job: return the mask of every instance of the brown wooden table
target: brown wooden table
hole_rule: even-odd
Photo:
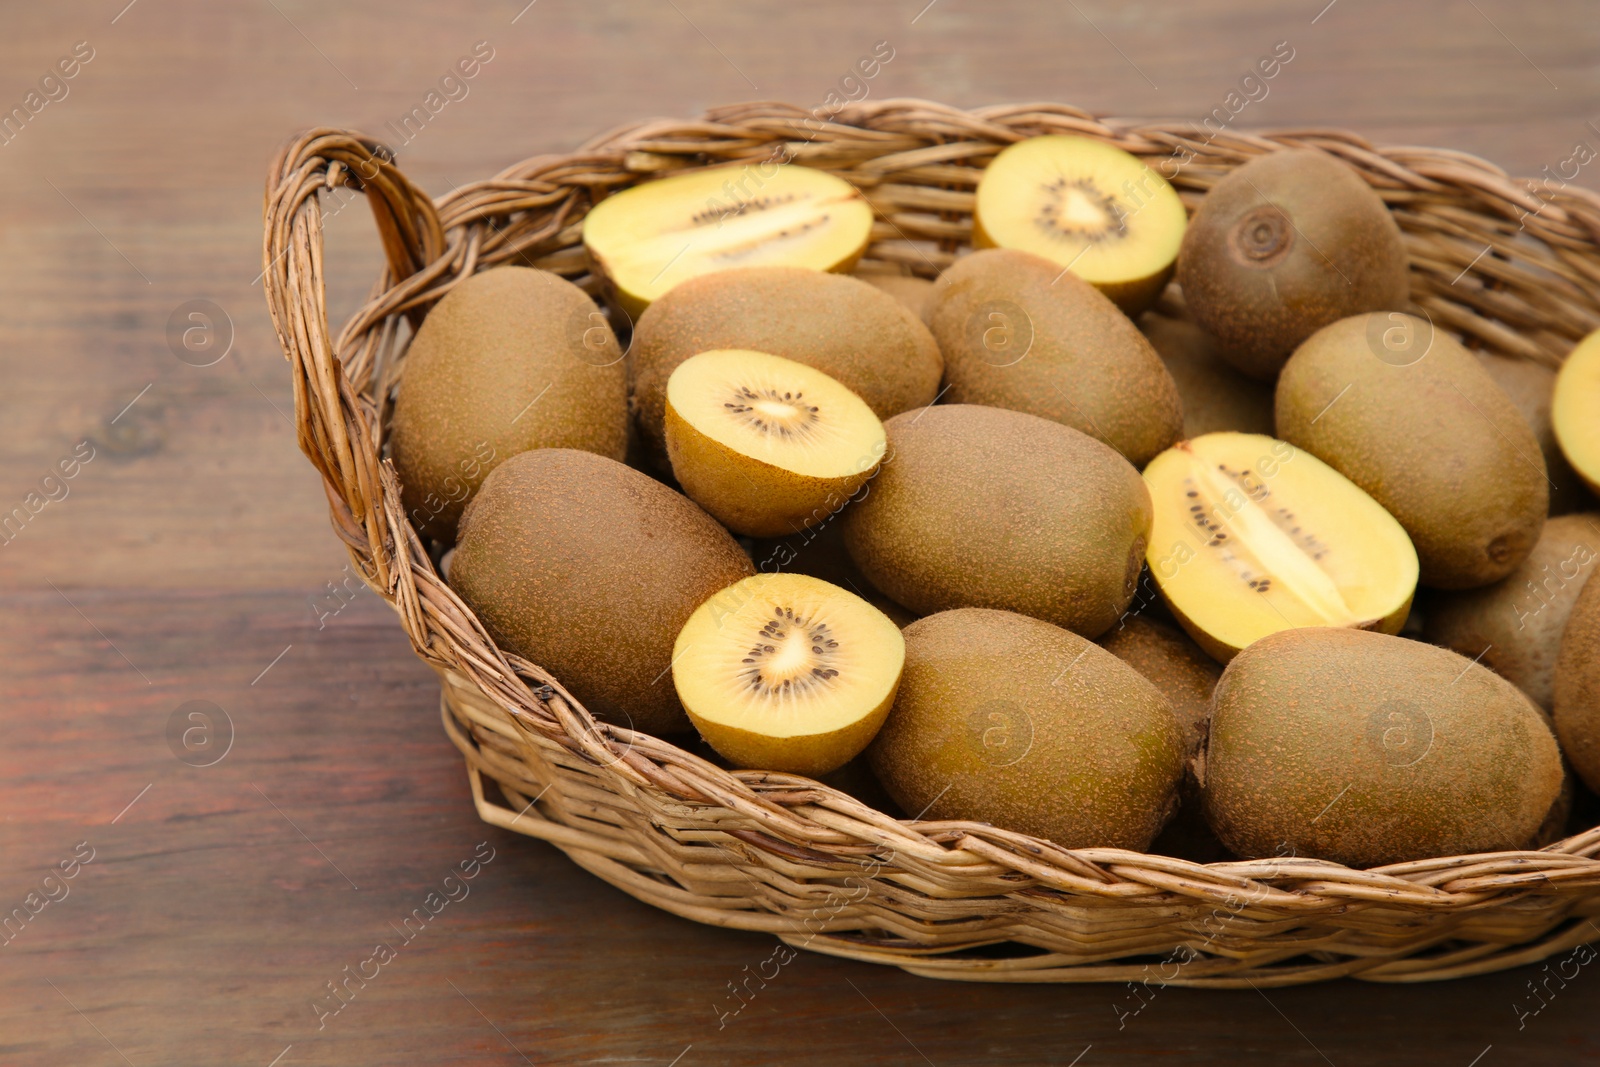
[[[646,907],[590,877],[551,848],[478,823],[460,761],[439,728],[435,679],[413,656],[387,606],[347,577],[315,474],[295,448],[288,383],[259,289],[261,181],[273,147],[302,126],[348,124],[400,145],[406,172],[436,194],[536,152],[564,150],[612,124],[758,96],[818,106],[881,40],[894,56],[867,88],[875,97],[924,96],[964,105],[1045,98],[1123,114],[1198,116],[1221,104],[1259,57],[1286,41],[1294,57],[1235,125],[1348,125],[1378,140],[1453,145],[1530,175],[1600,141],[1600,24],[1587,4],[1475,0],[1384,6],[1364,0],[1147,4],[832,0],[802,4],[482,2],[443,4],[74,0],[0,11],[0,116],[22,106],[25,119],[0,128],[0,514],[21,505],[26,521],[0,535],[0,915],[23,911],[0,940],[0,1064],[761,1063],[1100,1064],[1137,1062],[1480,1065],[1597,1062],[1600,967],[1531,999],[1537,968],[1414,988],[1346,982],[1270,992],[1144,991],[1141,1012],[1127,987],[963,986],[803,953],[731,1018],[729,989],[770,955],[773,939],[694,925]],[[330,303],[340,321],[374,278],[380,258],[366,209],[358,203],[330,220]],[[395,127],[480,40],[493,57],[426,122]],[[477,872],[425,925],[400,926],[464,861]],[[181,763],[168,732],[211,727],[216,763]],[[196,300],[222,310],[215,334],[181,334]],[[43,480],[77,450],[73,479]],[[394,950],[381,966],[367,962],[380,941]]]

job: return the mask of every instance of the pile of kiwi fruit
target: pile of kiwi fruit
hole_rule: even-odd
[[[1146,161],[1094,138],[1041,135],[996,152],[971,195],[972,243],[942,270],[900,246],[864,260],[875,236],[872,205],[845,177],[788,163],[694,169],[603,195],[582,224],[597,299],[553,272],[503,265],[462,278],[432,307],[409,343],[386,444],[412,522],[451,587],[500,648],[547,668],[599,720],[672,739],[723,767],[812,776],[905,818],[976,821],[1072,847],[1152,850],[1197,860],[1299,855],[1364,868],[1443,855],[1540,848],[1595,812],[1600,780],[1600,582],[1588,582],[1600,549],[1600,333],[1581,342],[1558,369],[1476,350],[1411,301],[1406,241],[1378,192],[1338,156],[1305,147],[1263,153],[1184,200]]]

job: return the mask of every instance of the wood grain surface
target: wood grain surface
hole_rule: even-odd
[[[441,734],[435,678],[413,656],[387,606],[348,577],[315,474],[294,446],[289,389],[259,289],[261,183],[273,148],[298,128],[350,125],[397,144],[408,175],[436,194],[537,152],[565,150],[615,124],[756,97],[820,106],[831,93],[929,97],[964,106],[1042,98],[1125,115],[1197,117],[1220,105],[1258,58],[1286,41],[1294,56],[1238,126],[1349,126],[1377,140],[1455,146],[1531,176],[1600,141],[1600,25],[1590,4],[1471,0],[1381,5],[1365,0],[1299,3],[891,2],[581,4],[568,0],[326,4],[297,0],[76,0],[0,7],[0,515],[22,506],[26,519],[0,538],[0,918],[0,1064],[855,1064],[1421,1064],[1463,1067],[1600,1061],[1600,966],[1561,982],[1539,967],[1419,988],[1345,982],[1261,993],[1097,986],[995,987],[943,983],[810,954],[774,956],[774,939],[698,926],[643,906],[582,872],[553,849],[478,823],[459,758]],[[370,285],[380,259],[366,207],[354,202],[329,221],[329,300],[338,322]],[[436,113],[397,137],[396,127],[480,41],[493,57]],[[176,758],[173,731],[211,729],[216,762],[194,767]],[[840,81],[882,40],[894,57],[864,89]],[[197,307],[214,308],[215,333],[181,335]],[[75,456],[74,477],[46,479]]]

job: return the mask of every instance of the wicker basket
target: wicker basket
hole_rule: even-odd
[[[335,528],[368,582],[395,607],[418,654],[441,674],[444,729],[466,758],[473,797],[484,821],[555,844],[585,869],[637,898],[701,923],[774,933],[791,945],[944,978],[1022,982],[1140,981],[1199,986],[1288,985],[1348,975],[1391,983],[1443,979],[1528,963],[1600,937],[1600,827],[1539,850],[1431,859],[1363,871],[1303,857],[1207,864],[1107,848],[1071,849],[980,823],[896,819],[809,778],[721,768],[664,740],[598,722],[540,667],[498,650],[444,580],[405,516],[394,471],[380,453],[408,338],[428,308],[464,276],[513,261],[552,270],[597,293],[580,238],[580,220],[598,197],[664,172],[719,163],[783,158],[840,173],[862,189],[877,213],[868,257],[932,277],[969,241],[975,183],[998,148],[1032,134],[1073,133],[1107,140],[1162,167],[1191,209],[1205,190],[1240,161],[1287,146],[1318,146],[1349,162],[1381,193],[1407,238],[1415,302],[1471,345],[1556,366],[1576,340],[1600,325],[1600,195],[1556,182],[1513,179],[1478,158],[1440,148],[1374,147],[1350,133],[1316,128],[1262,135],[1099,118],[1066,105],[1028,104],[965,111],[913,99],[851,105],[824,122],[795,106],[755,103],[716,110],[697,121],[655,120],[611,131],[567,155],[537,156],[434,202],[405,178],[382,145],[344,130],[314,129],[285,146],[271,167],[265,204],[265,294],[293,374],[299,445],[323,475]],[[364,307],[332,338],[324,298],[320,194],[342,188],[366,193],[389,261]]]

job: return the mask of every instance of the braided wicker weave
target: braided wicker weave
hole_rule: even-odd
[[[430,306],[464,276],[510,261],[549,269],[597,293],[580,239],[580,220],[598,197],[666,171],[782,157],[843,175],[863,190],[878,215],[868,256],[930,277],[952,261],[970,237],[974,188],[983,166],[1001,146],[1038,133],[1074,133],[1107,140],[1160,166],[1190,207],[1230,166],[1284,146],[1317,146],[1349,162],[1381,193],[1406,236],[1415,302],[1471,345],[1556,366],[1577,339],[1600,326],[1600,195],[1554,182],[1516,179],[1467,154],[1434,148],[1376,147],[1337,129],[1211,133],[1189,122],[1149,123],[1103,119],[1064,105],[1026,104],[963,111],[917,99],[851,104],[825,121],[798,107],[759,103],[718,109],[698,121],[657,120],[615,129],[569,154],[536,157],[435,201],[409,183],[382,146],[348,131],[313,129],[285,147],[272,165],[265,205],[265,291],[279,339],[293,372],[299,445],[323,475],[334,527],[369,583],[393,604],[418,654],[441,674],[444,728],[466,758],[474,801],[484,821],[551,842],[599,878],[672,913],[709,924],[775,933],[790,944],[939,977],[995,981],[1141,981],[1203,986],[1295,984],[1346,975],[1395,982],[1440,979],[1509,968],[1600,937],[1600,827],[1540,850],[1430,859],[1361,872],[1307,857],[1202,864],[1114,849],[1069,849],[979,823],[897,820],[827,786],[794,775],[725,769],[654,737],[598,722],[540,667],[500,651],[444,581],[405,516],[394,471],[382,457],[386,421],[409,335]],[[389,263],[366,302],[335,338],[329,331],[323,281],[321,195],[344,187],[367,194]]]

